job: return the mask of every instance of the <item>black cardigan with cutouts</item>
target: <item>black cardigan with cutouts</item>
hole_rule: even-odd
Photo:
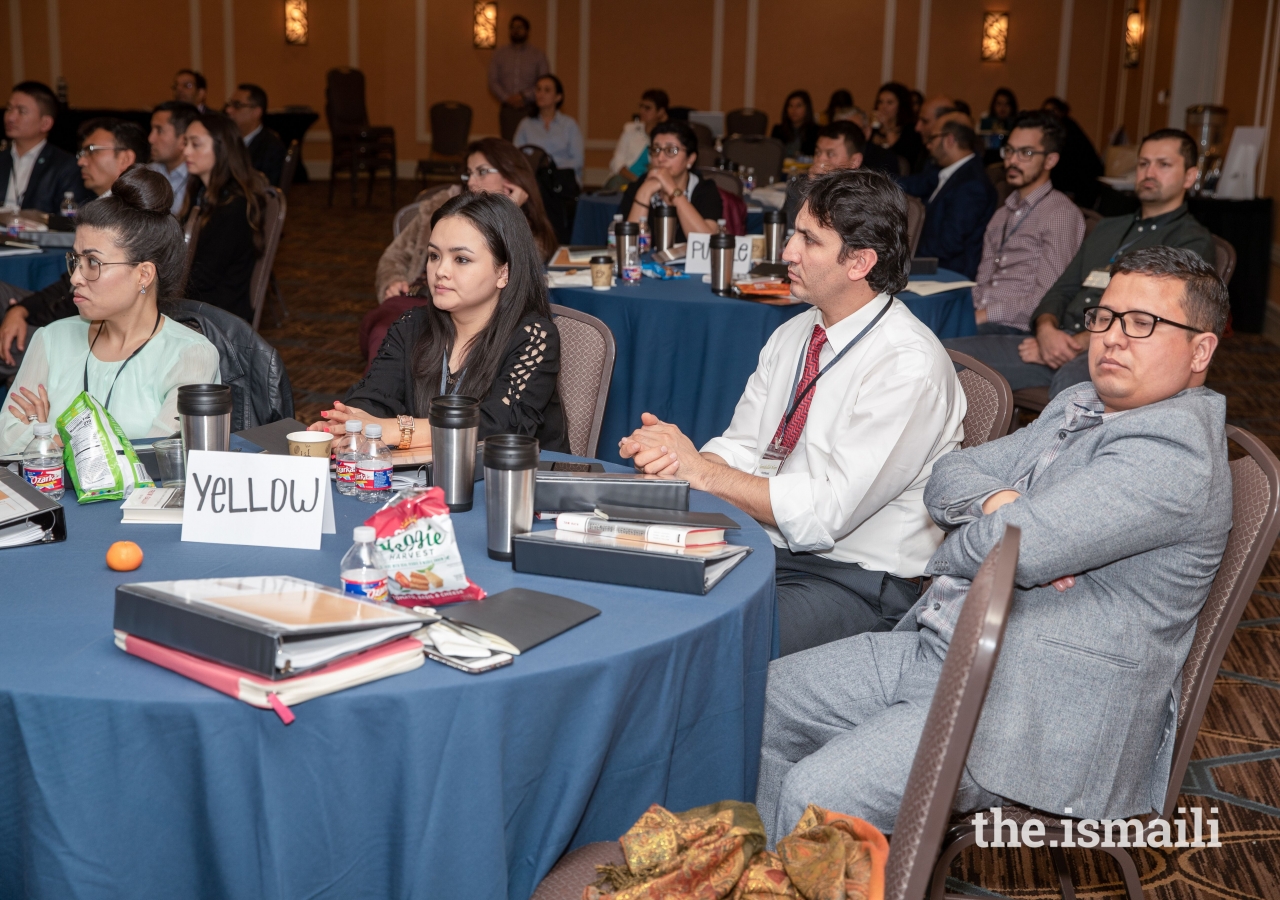
[[[531,434],[539,440],[540,449],[568,453],[570,448],[557,382],[560,366],[560,347],[557,327],[548,319],[533,314],[523,317],[511,335],[500,371],[481,402],[481,420],[477,437],[482,440],[492,434]],[[382,419],[405,414],[425,418],[427,409],[421,409],[414,390],[416,360],[414,351],[424,330],[430,326],[426,308],[411,310],[392,325],[365,377],[351,389],[343,402]],[[386,435],[383,439],[395,444],[397,435]]]

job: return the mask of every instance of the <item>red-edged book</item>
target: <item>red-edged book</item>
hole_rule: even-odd
[[[261,708],[274,710],[286,725],[294,721],[294,714],[287,708],[304,701],[419,668],[424,662],[423,644],[413,637],[402,637],[296,676],[274,680],[149,641],[115,629],[115,644],[125,652],[169,669],[234,698]]]

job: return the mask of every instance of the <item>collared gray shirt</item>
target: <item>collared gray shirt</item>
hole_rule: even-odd
[[[507,44],[495,50],[489,69],[488,78],[490,91],[501,103],[513,94],[521,94],[528,103],[534,100],[534,89],[538,78],[550,72],[549,64],[543,51],[527,43],[521,44]]]
[[[170,183],[174,196],[171,212],[176,217],[181,210],[185,198],[188,176],[188,171],[185,162],[181,163],[173,170],[169,170],[162,162],[152,162],[147,164],[148,168],[165,176]]]

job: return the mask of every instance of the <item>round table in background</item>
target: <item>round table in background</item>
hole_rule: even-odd
[[[66,255],[68,248],[60,247],[39,252],[16,255],[0,255],[0,281],[32,291],[37,291],[56,281],[66,270]],[[0,304],[7,304],[9,297],[0,297]]]
[[[574,224],[570,243],[574,246],[603,246],[607,244],[608,231],[613,215],[617,213],[622,197],[621,192],[583,194],[577,199]],[[762,206],[748,204],[746,225],[748,234],[763,234]]]
[[[785,321],[810,308],[807,304],[776,306],[714,295],[698,275],[688,279],[661,281],[644,277],[639,285],[617,285],[607,292],[575,287],[553,287],[550,301],[598,317],[612,330],[618,348],[597,451],[601,457],[621,464],[616,442],[640,425],[640,414],[647,411],[677,425],[698,446],[723,433],[731,421],[733,411],[769,337]],[[925,297],[907,291],[896,295],[942,339],[976,334],[971,290],[964,287]],[[922,276],[921,281],[962,281],[962,275],[941,269],[936,275]]]
[[[112,640],[113,590],[121,582],[280,573],[334,584],[353,529],[375,508],[335,493],[337,535],[325,535],[320,552],[182,543],[176,525],[121,525],[118,502],[79,506],[66,496],[67,542],[5,551],[0,619],[0,897],[437,898],[526,898],[563,852],[586,842],[618,838],[652,802],[678,809],[754,795],[774,611],[772,546],[759,525],[726,504],[695,491],[692,508],[727,512],[744,527],[730,539],[755,551],[705,597],[519,574],[486,556],[483,484],[478,484],[474,510],[453,517],[468,575],[492,594],[517,585],[573,598],[601,609],[601,615],[487,673],[472,676],[429,661],[418,670],[301,704],[292,724],[118,650]],[[136,540],[147,555],[140,571],[115,574],[103,565],[110,542]]]

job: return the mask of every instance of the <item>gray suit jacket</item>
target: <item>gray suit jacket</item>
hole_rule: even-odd
[[[1008,523],[1022,529],[1015,595],[1000,657],[967,762],[973,778],[991,793],[1046,811],[1093,818],[1129,817],[1161,807],[1169,775],[1180,673],[1193,638],[1195,622],[1219,565],[1231,526],[1232,493],[1225,435],[1225,398],[1204,387],[1187,390],[1167,400],[1110,417],[1091,427],[1071,426],[1073,403],[1098,400],[1090,382],[1059,394],[1032,425],[998,441],[948,454],[936,462],[924,498],[934,520],[950,532],[926,571],[972,578]],[[1023,497],[989,515],[974,515],[974,503],[1006,487],[1020,490]],[[1076,585],[1063,593],[1046,584],[1064,575],[1076,575]]]

